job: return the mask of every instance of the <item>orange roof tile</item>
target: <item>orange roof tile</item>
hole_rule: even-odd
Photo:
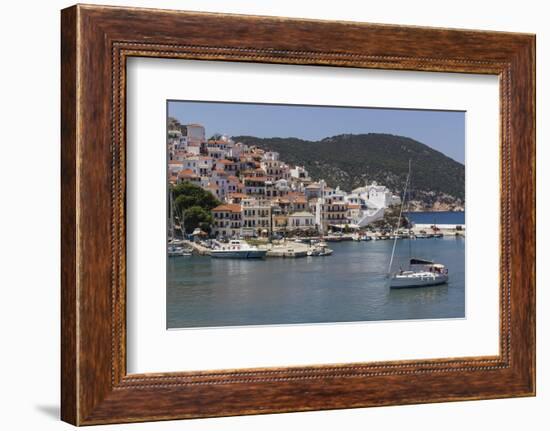
[[[213,213],[215,211],[217,212],[222,211],[237,212],[241,212],[241,205],[237,204],[222,204],[212,209]]]
[[[190,169],[186,169],[184,170],[183,170],[178,173],[178,177],[197,177],[197,175]]]

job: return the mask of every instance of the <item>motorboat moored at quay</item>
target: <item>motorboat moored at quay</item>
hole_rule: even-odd
[[[167,251],[169,257],[192,256],[192,250],[179,246],[173,245],[169,245]]]
[[[211,258],[221,258],[244,259],[261,259],[266,256],[267,250],[262,250],[255,246],[250,246],[247,242],[240,240],[230,240],[228,244],[223,244],[218,248],[215,249],[210,252]]]
[[[365,234],[364,234],[355,233],[351,235],[352,240],[355,241],[369,241],[373,239],[369,236]]]
[[[333,253],[332,249],[328,248],[327,244],[323,241],[320,241],[312,246],[307,252],[307,256],[329,256]]]

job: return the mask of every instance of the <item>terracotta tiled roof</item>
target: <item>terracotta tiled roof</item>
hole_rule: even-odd
[[[197,176],[193,171],[189,169],[184,169],[186,170],[183,170],[178,173],[178,177],[197,177]]]
[[[227,211],[236,213],[237,212],[241,212],[241,205],[237,204],[222,204],[211,210],[214,212]]]

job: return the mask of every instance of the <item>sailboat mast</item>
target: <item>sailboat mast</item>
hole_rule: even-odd
[[[389,264],[387,273],[391,275],[391,270],[393,262],[396,247],[397,239],[397,232],[399,228],[406,197],[407,190],[409,183],[411,172],[411,160],[409,159],[408,173],[403,194],[399,215],[394,233],[394,241],[392,249],[392,252]]]
[[[168,196],[169,206],[169,238],[173,239],[174,237],[174,226],[173,213],[172,192],[171,188],[170,187]]]
[[[408,230],[407,234],[408,238],[409,262],[409,271],[411,268],[411,262],[410,264],[412,253],[412,245],[410,225],[410,204],[411,200],[412,178],[412,174],[410,166],[410,160],[409,162],[409,172],[410,174],[408,190],[407,209],[408,220],[407,226]]]

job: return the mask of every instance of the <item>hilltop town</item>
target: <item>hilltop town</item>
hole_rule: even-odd
[[[173,121],[168,124],[168,174],[170,186],[174,190],[190,184],[210,193],[216,198],[216,205],[208,209],[211,217],[201,227],[209,230],[211,235],[219,238],[268,236],[279,233],[326,234],[331,231],[360,229],[383,218],[388,208],[400,203],[400,198],[383,185],[373,182],[349,191],[334,188],[324,180],[313,181],[304,166],[292,165],[281,160],[278,152],[265,150],[253,145],[235,141],[231,137],[218,135],[207,139],[205,128],[199,124],[182,125]]]

